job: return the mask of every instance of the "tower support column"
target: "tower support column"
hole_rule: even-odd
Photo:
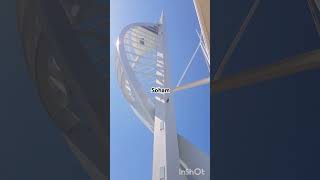
[[[180,162],[177,136],[176,127],[176,121],[172,105],[172,100],[169,93],[160,93],[155,96],[154,138],[153,149],[153,167],[152,180],[182,180],[183,176],[179,175]],[[157,69],[156,74],[157,82],[157,86],[162,88],[166,88],[170,87],[169,82],[169,70],[164,46],[165,42],[164,29],[164,18],[163,12],[160,19],[159,34],[158,38],[159,44],[157,54]]]

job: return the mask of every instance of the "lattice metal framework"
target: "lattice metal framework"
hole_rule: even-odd
[[[156,78],[157,70],[156,66],[163,66],[163,64],[157,63],[157,59],[158,37],[158,32],[159,24],[150,24],[138,23],[127,26],[122,32],[117,42],[117,54],[116,63],[117,79],[124,95],[137,115],[141,118],[150,131],[153,131],[153,125],[155,109],[155,94],[150,92],[150,87],[156,87],[160,80]]]

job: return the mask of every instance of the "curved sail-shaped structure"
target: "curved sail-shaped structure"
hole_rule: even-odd
[[[123,29],[122,33],[121,33],[117,42],[117,49],[116,68],[118,81],[124,95],[136,114],[137,114],[149,130],[153,132],[153,121],[155,112],[154,95],[150,91],[150,87],[155,86],[157,82],[156,75],[156,66],[157,64],[156,59],[159,37],[158,38],[159,29],[159,25],[157,24],[135,23],[137,24],[132,24]]]
[[[116,44],[116,70],[118,82],[124,96],[135,113],[147,128],[152,132],[154,137],[153,151],[153,167],[152,180],[180,180],[184,179],[203,180],[210,180],[210,162],[208,157],[201,152],[176,132],[176,124],[172,101],[173,101],[170,93],[169,74],[169,66],[166,54],[165,45],[165,30],[164,17],[162,13],[159,23],[134,23],[125,27],[120,34]],[[192,169],[200,168],[205,170],[207,174],[200,176],[194,175],[186,176],[179,173],[181,169]],[[153,87],[169,91],[161,91],[158,93],[152,92]]]

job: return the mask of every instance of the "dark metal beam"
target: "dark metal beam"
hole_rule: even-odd
[[[320,49],[318,49],[307,53],[284,59],[279,62],[269,65],[255,69],[250,70],[231,76],[217,80],[212,81],[212,91],[215,93],[221,92],[241,87],[246,86],[253,85],[260,82],[273,79],[287,76],[304,71],[316,69],[320,68]]]
[[[227,64],[233,53],[246,29],[256,10],[260,2],[260,0],[256,0],[250,9],[249,12],[240,28],[240,29],[231,43],[220,64],[216,73],[215,74],[213,79],[216,80],[220,78],[224,70],[225,65]]]
[[[315,2],[311,0],[307,0],[309,9],[314,22],[314,24],[319,36],[320,36],[320,24],[319,19],[316,12],[316,7],[314,6],[316,6]]]

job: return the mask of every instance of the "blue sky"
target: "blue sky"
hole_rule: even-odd
[[[111,32],[110,50],[111,54],[110,65],[111,114],[111,120],[110,124],[111,130],[110,154],[111,160],[111,180],[150,180],[152,171],[152,150],[153,136],[135,115],[124,98],[116,81],[115,66],[114,62],[115,56],[115,42],[122,28],[131,23],[140,22],[158,22],[162,10],[164,11],[167,25],[167,40],[168,58],[171,68],[171,82],[174,86],[178,81],[195,49],[199,41],[196,32],[196,28],[199,32],[199,27],[194,6],[192,0],[165,0],[161,1],[149,0],[111,0],[111,20],[110,24]],[[178,133],[186,137],[189,141],[207,154],[209,154],[210,148],[210,98],[209,85],[200,87],[180,92],[174,95],[174,99],[176,113]],[[198,52],[182,84],[203,78],[209,76],[201,51]]]

